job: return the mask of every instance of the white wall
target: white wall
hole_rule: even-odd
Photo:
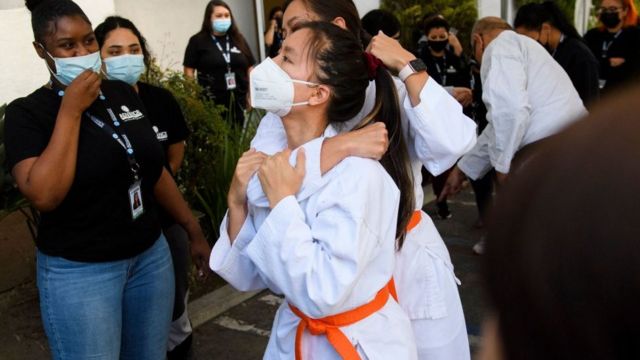
[[[0,58],[0,104],[6,103],[16,98],[28,95],[48,80],[49,76],[43,61],[37,55],[32,45],[34,39],[30,19],[30,13],[23,5],[13,4],[12,8],[0,9],[0,49],[4,49]],[[102,20],[108,14],[114,13],[114,5],[112,0],[77,0],[78,5],[83,8],[90,20],[95,24]]]
[[[200,30],[202,24],[204,13],[208,0],[194,0],[182,1],[179,7],[174,0],[148,0],[144,1],[114,0],[117,14],[133,21],[147,40],[153,54],[158,60],[161,67],[181,70],[184,54],[189,38]],[[226,2],[230,5],[237,24],[250,45],[255,56],[257,56],[255,16],[253,0],[235,0]]]
[[[361,18],[370,11],[374,9],[378,9],[380,5],[380,0],[355,0],[354,2],[358,10],[358,12]]]

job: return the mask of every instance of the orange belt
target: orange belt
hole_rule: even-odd
[[[308,329],[311,334],[316,336],[321,335],[325,335],[330,343],[343,360],[356,360],[360,358],[354,346],[340,329],[340,327],[351,325],[365,318],[381,309],[387,303],[390,293],[395,299],[395,288],[392,280],[384,288],[380,290],[372,301],[357,308],[338,314],[318,319],[313,319],[307,316],[294,306],[289,304],[290,309],[301,319],[296,331],[295,348],[295,360],[302,360],[302,337],[305,329]]]
[[[411,219],[407,225],[406,230],[408,232],[412,231],[420,222],[422,218],[422,214],[421,210],[415,210],[412,215]]]
[[[325,335],[329,342],[341,357],[345,360],[356,360],[360,358],[354,346],[339,328],[341,327],[351,325],[365,318],[379,310],[386,304],[390,294],[397,302],[398,300],[394,279],[392,277],[387,286],[380,290],[372,301],[357,308],[338,314],[319,319],[313,319],[307,316],[294,306],[289,304],[290,309],[301,319],[296,331],[295,348],[295,360],[302,360],[302,337],[305,329],[308,329],[311,334],[316,336],[321,335]],[[422,214],[420,210],[415,210],[407,226],[407,232],[413,230],[420,222],[422,218]]]

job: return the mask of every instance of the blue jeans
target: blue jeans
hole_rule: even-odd
[[[84,263],[46,255],[37,251],[37,278],[42,319],[54,359],[115,359],[156,360],[165,359],[174,298],[174,278],[171,257],[165,238],[161,235],[154,245],[136,257],[124,260],[100,263]]]

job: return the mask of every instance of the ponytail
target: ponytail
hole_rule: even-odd
[[[358,127],[359,129],[373,122],[381,122],[385,124],[389,137],[389,148],[380,161],[387,172],[392,178],[400,190],[400,203],[396,231],[397,247],[399,251],[403,244],[406,233],[406,229],[415,208],[415,203],[413,178],[407,148],[404,138],[401,120],[401,112],[395,84],[391,76],[380,60],[368,53],[364,54],[367,63],[370,77],[375,80],[376,90],[375,106]]]
[[[407,225],[414,209],[413,179],[409,162],[409,158],[402,131],[400,107],[394,82],[390,74],[378,59],[364,52],[359,39],[350,32],[327,22],[310,22],[302,25],[296,30],[309,29],[311,34],[306,46],[309,50],[307,56],[316,63],[315,75],[319,83],[330,86],[332,91],[327,111],[328,120],[333,123],[342,123],[353,119],[364,106],[367,88],[371,80],[375,80],[376,94],[374,109],[359,123],[358,128],[377,121],[384,123],[388,131],[390,144],[388,150],[380,162],[399,188],[401,194],[396,236],[398,250],[402,247]]]

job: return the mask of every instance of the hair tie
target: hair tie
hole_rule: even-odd
[[[364,53],[367,64],[368,70],[369,80],[371,80],[375,79],[377,72],[377,71],[380,66],[384,66],[384,65],[380,59],[376,57],[372,54],[368,52]]]

